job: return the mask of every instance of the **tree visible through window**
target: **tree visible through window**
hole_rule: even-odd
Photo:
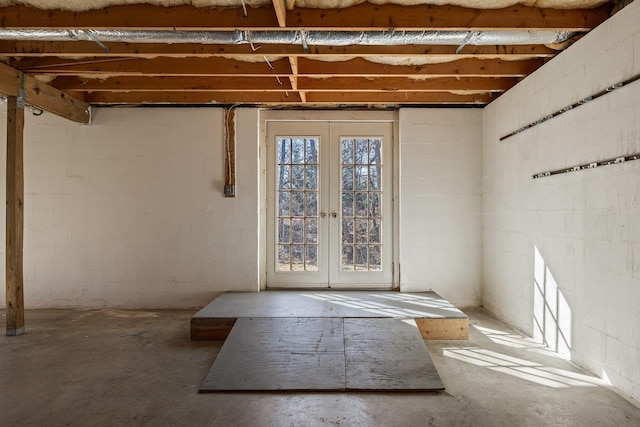
[[[278,222],[277,271],[318,271],[318,192],[319,188],[318,175],[319,158],[318,153],[318,138],[278,138],[278,171],[277,178]]]
[[[341,138],[341,175],[342,230],[341,245],[341,271],[381,271],[382,219],[382,138]]]

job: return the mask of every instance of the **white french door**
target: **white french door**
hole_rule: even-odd
[[[345,122],[330,122],[275,121],[267,123],[267,287],[281,287],[368,287],[391,288],[393,279],[392,262],[393,256],[392,181],[392,124],[388,122],[361,123]]]

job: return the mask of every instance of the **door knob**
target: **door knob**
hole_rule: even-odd
[[[326,212],[321,212],[320,215],[321,218],[326,218],[327,214]]]
[[[332,218],[337,218],[338,216],[339,215],[335,212],[334,212],[331,214]]]

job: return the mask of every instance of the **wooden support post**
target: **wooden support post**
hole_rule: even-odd
[[[224,197],[235,197],[236,192],[235,189],[236,185],[235,162],[235,144],[236,140],[235,129],[235,111],[233,106],[225,111],[225,172]]]
[[[24,320],[23,271],[23,249],[24,207],[23,140],[24,118],[24,94],[22,90],[18,97],[14,96],[7,96],[7,149],[6,172],[6,323],[6,336],[22,335],[25,331]]]

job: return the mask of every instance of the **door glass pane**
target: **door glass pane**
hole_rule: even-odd
[[[382,163],[381,158],[382,160],[382,139],[378,138],[369,140],[369,163],[373,165],[378,165]]]
[[[318,186],[318,173],[317,166],[305,166],[305,189],[310,190],[316,190]]]
[[[305,263],[305,267],[307,271],[317,271],[318,267],[317,252],[317,245],[308,245],[304,248],[306,248]]]
[[[293,245],[291,248],[291,267],[292,271],[304,271],[304,253],[303,255],[304,245]]]
[[[368,190],[368,166],[356,166],[355,170],[356,176],[356,186],[357,190]]]
[[[374,219],[369,219],[369,233],[368,242],[371,244],[381,244],[381,223],[380,219]]]
[[[381,168],[378,164],[374,166],[369,166],[368,183],[369,190],[381,190]]]
[[[342,195],[342,211],[343,217],[352,217],[354,216],[353,203],[353,193],[349,192],[344,192],[343,190]]]
[[[292,216],[299,217],[304,217],[304,192],[300,191],[295,191],[291,193],[292,201]]]
[[[368,192],[355,192],[356,198],[356,217],[368,217]]]
[[[290,192],[278,191],[278,208],[280,217],[288,217],[290,214]]]
[[[319,137],[277,137],[277,144],[277,222],[277,233],[278,237],[276,271],[284,272],[289,271],[318,271],[318,202],[319,180],[318,176],[319,158]]]
[[[354,167],[352,166],[343,166],[342,169],[342,186],[343,190],[349,191],[353,190],[354,182],[353,176],[354,174]]]
[[[305,209],[306,217],[316,217],[318,209],[317,210],[318,205],[317,200],[317,192],[306,192],[306,196]]]
[[[293,165],[295,166],[292,166],[292,178],[291,180],[292,184],[292,188],[300,190],[304,188],[304,166],[297,165]]]
[[[349,246],[346,245],[342,247],[342,251],[341,264],[343,269],[346,270],[353,270],[354,268],[353,251],[353,246],[349,245]]]
[[[301,164],[305,163],[305,158],[304,154],[305,150],[305,139],[297,138],[292,138],[292,164]]]
[[[278,243],[285,244],[290,243],[290,219],[286,218],[284,219],[279,219],[278,222]]]
[[[303,219],[296,218],[291,220],[292,236],[292,243],[304,243],[304,232]]]
[[[318,244],[318,220],[314,218],[314,219],[305,219],[306,225],[306,243],[313,244]]]
[[[355,267],[356,271],[368,271],[367,254],[368,247],[365,245],[355,245]]]
[[[369,271],[381,271],[381,247],[372,245],[369,248]]]
[[[285,265],[289,265],[290,263],[290,246],[288,245],[278,245],[278,264]]]
[[[341,194],[342,229],[341,236],[341,261],[340,270],[345,271],[381,271],[382,229],[383,224],[382,211],[382,175],[383,171],[382,156],[383,141],[381,137],[342,137],[340,141],[341,147],[341,165],[342,177],[340,190]]]

